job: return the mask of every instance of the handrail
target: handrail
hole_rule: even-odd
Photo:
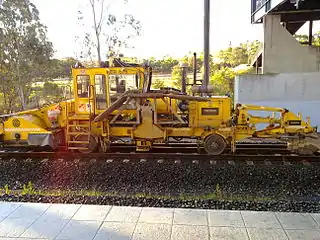
[[[94,91],[94,85],[89,85],[88,89],[88,93],[89,109],[89,133],[91,133],[91,128],[92,118],[91,120],[92,115],[92,111],[93,109],[93,114],[95,117],[95,106],[94,101],[95,103],[94,96],[95,96]],[[92,107],[91,104],[91,99],[92,101]],[[90,98],[93,97],[92,99]]]

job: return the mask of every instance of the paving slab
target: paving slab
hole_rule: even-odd
[[[21,234],[26,231],[29,226],[31,226],[34,221],[33,219],[23,218],[5,218],[0,224],[0,237],[20,237]]]
[[[273,212],[263,212],[245,211],[241,211],[241,214],[242,216],[246,227],[263,228],[281,228],[280,222],[278,220],[276,216]]]
[[[0,202],[0,221],[9,215],[15,210],[21,206],[21,204],[15,203],[10,203]]]
[[[172,230],[171,240],[209,240],[209,230],[207,226],[187,225],[173,225]]]
[[[288,235],[290,240],[319,240],[320,238],[320,231],[312,230],[286,230],[287,234]]]
[[[143,208],[140,215],[139,220],[140,223],[155,223],[172,224],[173,220],[174,213],[174,209],[169,209],[165,208],[161,209],[157,208]]]
[[[311,214],[310,214],[312,218],[316,221],[320,229],[320,213],[313,213]]]
[[[214,210],[208,210],[208,222],[209,226],[231,227],[245,227],[243,219],[240,211],[232,211]]]
[[[61,239],[59,240],[66,239],[89,240],[95,239],[94,238],[100,228],[102,224],[102,222],[96,221],[88,221],[70,220],[68,223],[57,236],[56,239]]]
[[[175,209],[174,212],[174,217],[173,224],[178,224],[197,225],[208,225],[207,215],[207,211],[206,210],[188,209]]]
[[[172,226],[171,224],[164,224],[144,223],[138,223],[136,227],[133,235],[132,240],[170,240],[171,236]]]
[[[281,212],[277,212],[276,215],[280,222],[280,223],[284,229],[288,229],[305,230],[309,230],[319,229],[319,225],[317,223],[309,213],[297,213]]]
[[[247,231],[250,239],[255,240],[288,240],[288,238],[286,232],[282,229],[263,228],[247,228]]]
[[[152,208],[89,205],[67,204],[8,203],[0,202],[0,240],[26,239],[69,240],[155,240],[213,240],[217,239],[261,240],[286,240],[315,239],[320,240],[320,213],[298,213],[242,211],[209,210],[197,209]]]
[[[42,238],[38,239],[40,238],[1,238],[0,236],[0,240],[47,240],[49,239]]]
[[[40,217],[44,219],[49,218],[49,219],[53,217],[63,219],[71,219],[80,208],[82,206],[79,204],[52,204],[45,212],[45,213]]]
[[[141,207],[127,207],[113,206],[106,218],[105,217],[105,221],[120,222],[137,222],[141,213],[142,209]]]
[[[109,211],[111,210],[111,206],[103,205],[84,205],[82,206],[81,206],[72,218],[72,219],[77,220],[98,221],[104,221]]]
[[[136,223],[113,222],[103,222],[103,223],[96,235],[94,239],[95,240],[130,240],[133,234],[136,224]]]
[[[246,228],[227,227],[210,227],[210,240],[249,240]]]
[[[50,204],[44,204],[28,203],[30,204],[22,203],[20,207],[15,210],[9,215],[8,214],[7,218],[22,218],[35,221],[38,218],[50,207]]]
[[[54,239],[67,224],[69,220],[48,218],[46,219],[39,218],[31,225],[30,225],[22,235],[19,235],[23,238],[31,238],[29,239],[37,238]]]

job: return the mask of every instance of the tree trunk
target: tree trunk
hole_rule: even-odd
[[[91,7],[92,9],[94,24],[94,28],[97,42],[96,49],[97,50],[98,66],[99,66],[101,62],[101,48],[100,39],[101,27],[103,18],[103,14],[104,10],[103,11],[104,5],[104,0],[101,1],[101,15],[99,21],[97,21],[96,11],[95,6],[95,1],[97,0],[90,0]]]
[[[20,110],[25,110],[26,108],[26,104],[23,88],[23,87],[20,83],[19,88],[19,92],[21,103],[21,107],[23,108]]]
[[[18,51],[16,68],[18,80],[19,87],[18,85],[19,96],[21,101],[22,110],[25,110],[26,108],[25,98],[23,88],[23,84],[21,80],[20,63],[20,44],[19,39],[16,39],[17,49]]]
[[[101,49],[99,35],[100,34],[96,33],[97,41],[97,51],[98,61],[98,65],[100,65],[101,61]]]

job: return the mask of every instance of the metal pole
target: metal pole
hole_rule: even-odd
[[[308,38],[309,42],[309,46],[312,46],[313,40],[313,20],[310,20],[309,25],[309,40]]]
[[[209,50],[210,32],[210,0],[204,0],[204,77],[202,85],[206,87],[209,83],[209,74],[210,70],[209,61],[209,56],[210,48]]]

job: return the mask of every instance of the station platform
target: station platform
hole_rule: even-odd
[[[141,240],[198,240],[228,239],[250,240],[260,239],[277,240],[295,240],[302,239],[307,240],[320,239],[320,213],[311,214],[305,213],[263,212],[189,209],[153,208],[129,207],[92,205],[58,204],[26,203],[12,203],[0,202],[0,240],[25,239],[52,239],[61,240],[65,239],[86,240],[128,239]]]

